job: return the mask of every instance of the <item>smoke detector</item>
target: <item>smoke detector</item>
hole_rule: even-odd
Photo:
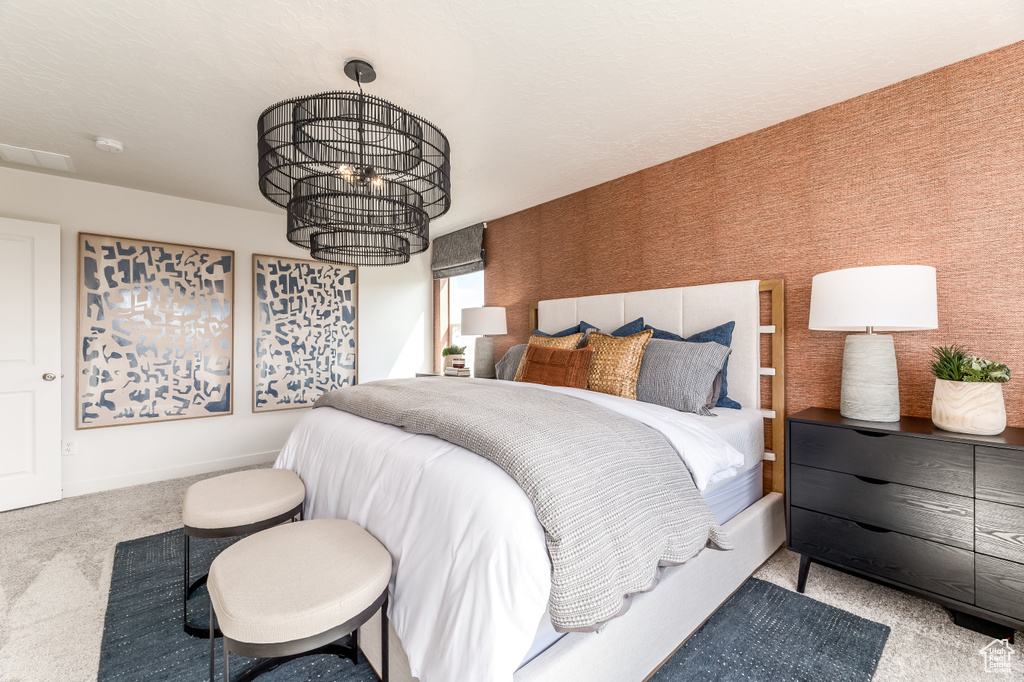
[[[95,145],[99,150],[112,153],[122,153],[124,148],[123,144],[119,141],[111,138],[97,137],[95,140]]]

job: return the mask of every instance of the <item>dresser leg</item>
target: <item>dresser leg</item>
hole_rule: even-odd
[[[988,620],[952,609],[954,623],[958,626],[977,632],[996,639],[1007,639],[1009,644],[1014,644],[1014,638],[1015,632],[1014,628],[1007,627]]]
[[[811,563],[810,557],[806,555],[801,555],[799,569],[798,577],[797,592],[804,593],[809,570]]]

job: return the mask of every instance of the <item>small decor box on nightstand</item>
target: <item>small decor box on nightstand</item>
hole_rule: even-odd
[[[811,563],[820,563],[903,589],[952,609],[956,623],[999,638],[1013,637],[1013,629],[1024,629],[1024,429],[1009,428],[998,436],[974,436],[941,431],[927,419],[904,417],[894,424],[846,420],[835,410],[812,408],[788,417],[786,438],[787,546],[801,555],[798,591],[803,592]]]

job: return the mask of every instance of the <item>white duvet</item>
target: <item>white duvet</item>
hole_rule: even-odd
[[[550,568],[543,530],[525,493],[500,468],[474,453],[431,436],[409,434],[400,429],[329,408],[315,409],[296,426],[274,466],[297,471],[306,486],[305,518],[347,518],[361,525],[388,547],[394,561],[389,616],[409,658],[412,673],[423,682],[462,681],[509,682],[527,653],[546,610],[550,586]],[[701,491],[711,482],[735,474],[743,464],[743,456],[694,416],[667,408],[588,391],[530,385],[582,398],[642,422],[661,432],[679,453]]]

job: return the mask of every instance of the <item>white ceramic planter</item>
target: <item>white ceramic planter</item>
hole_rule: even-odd
[[[932,412],[932,421],[939,428],[953,432],[983,435],[998,435],[1006,428],[1006,415],[1001,382],[959,382],[936,379],[933,397]]]

